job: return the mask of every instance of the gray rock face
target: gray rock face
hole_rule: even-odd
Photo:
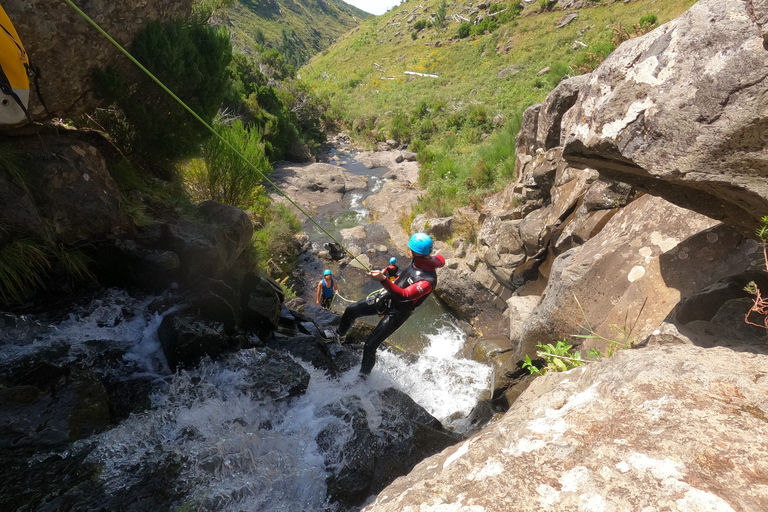
[[[677,19],[643,36],[625,42],[594,71],[581,89],[579,102],[563,119],[563,130],[566,135],[564,156],[571,164],[592,167],[608,177],[629,183],[684,207],[737,227],[751,235],[768,208],[768,111],[765,104],[768,91],[768,53],[763,35],[768,6],[765,2],[702,0]]]
[[[461,444],[420,462],[407,477],[401,478],[382,491],[365,512],[412,512],[428,510],[504,511],[591,511],[636,512],[642,510],[733,511],[759,512],[768,509],[768,488],[763,483],[768,470],[768,424],[766,420],[768,389],[768,355],[686,346],[668,346],[651,349],[623,351],[604,361],[563,373],[537,378],[503,418]]]
[[[44,224],[50,226],[53,234],[65,243],[75,243],[110,235],[117,231],[117,222],[119,214],[119,189],[107,170],[104,157],[95,146],[63,132],[60,139],[45,136],[46,151],[41,150],[39,139],[25,139],[18,146],[23,157],[34,158],[35,165],[26,172],[29,188],[34,191],[33,198],[15,184],[2,179],[0,197],[0,222],[9,230],[21,235],[45,238]],[[27,144],[38,146],[29,152],[24,149]]]
[[[429,218],[422,214],[418,214],[411,223],[411,232],[423,232],[429,234],[438,240],[445,241],[451,236],[452,232],[453,217]]]
[[[357,189],[366,189],[368,185],[363,177],[355,176],[334,165],[323,163],[312,163],[310,164],[293,164],[276,166],[274,171],[270,178],[282,191],[310,214],[314,213],[312,208],[318,208],[341,200],[345,193]],[[281,195],[273,192],[272,199],[279,202],[283,202],[303,218],[301,213]]]
[[[40,89],[47,106],[52,114],[66,118],[75,117],[99,105],[93,94],[92,71],[93,67],[104,68],[109,65],[120,68],[134,68],[133,64],[122,53],[100,34],[77,12],[64,2],[51,3],[45,0],[8,0],[3,3],[3,7],[16,28],[33,64],[41,69]],[[108,2],[93,2],[79,6],[123,47],[129,46],[137,30],[152,20],[169,20],[188,16],[191,11],[192,0],[119,0]],[[46,117],[45,111],[35,94],[30,94],[29,108],[33,118],[40,119]]]
[[[727,276],[748,269],[758,247],[753,240],[746,240],[736,230],[647,194],[636,200],[616,214],[598,234],[581,246],[564,253],[555,260],[548,283],[541,300],[525,324],[516,355],[523,359],[525,354],[534,355],[535,345],[543,340],[555,341],[572,334],[584,334],[587,322],[603,337],[623,344],[640,341],[661,323],[680,300]],[[608,347],[603,340],[589,340],[584,344],[604,351]]]

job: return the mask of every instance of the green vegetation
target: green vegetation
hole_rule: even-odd
[[[35,289],[44,288],[47,277],[55,264],[61,269],[70,281],[89,279],[93,277],[89,269],[90,259],[77,248],[63,243],[56,237],[52,228],[44,226],[44,233],[35,238],[19,237],[0,223],[0,304],[23,303]],[[34,198],[29,189],[22,159],[12,145],[0,143],[0,173],[26,193],[32,202],[32,207],[36,208]]]
[[[209,199],[246,209],[254,207],[267,199],[261,182],[272,170],[264,152],[260,134],[255,130],[247,130],[239,119],[228,125],[220,123],[215,126],[222,139],[213,136],[205,145],[203,151],[203,159],[195,159],[191,161],[185,174],[187,187],[195,203]],[[229,148],[234,147],[246,160]]]
[[[768,329],[768,298],[763,297],[759,288],[755,282],[751,281],[745,288],[745,291],[756,296],[753,300],[753,305],[747,313],[744,320],[747,324]],[[768,215],[761,218],[761,225],[756,231],[756,235],[760,242],[763,248],[763,262],[765,271],[768,272]],[[754,314],[762,317],[762,324],[755,323],[749,318]]]
[[[418,184],[427,190],[417,206],[417,211],[439,216],[451,214],[457,206],[480,204],[482,200],[514,179],[514,142],[526,107],[542,101],[562,79],[593,70],[620,42],[677,17],[697,0],[640,0],[635,2],[591,3],[591,7],[580,9],[578,18],[561,28],[555,28],[567,13],[550,4],[542,13],[535,4],[522,9],[519,1],[493,3],[481,23],[457,21],[454,15],[468,16],[464,2],[408,0],[385,15],[369,19],[300,69],[301,77],[329,104],[328,118],[349,131],[354,141],[372,148],[388,139],[409,144],[423,166]],[[439,76],[417,76],[405,71]],[[548,66],[549,73],[537,74]]]
[[[303,2],[297,2],[290,0],[274,0],[267,2],[256,0],[244,0],[232,3],[227,9],[220,9],[217,14],[228,22],[235,47],[242,53],[250,53],[251,47],[255,44],[280,51],[293,66],[298,67],[304,64],[313,55],[325,49],[346,32],[357,26],[369,15],[365,12],[338,0],[319,0]],[[227,0],[206,0],[213,2]]]
[[[293,236],[300,228],[300,223],[288,209],[272,204],[262,184],[263,178],[271,173],[271,162],[280,159],[307,160],[313,148],[326,137],[320,129],[324,105],[303,85],[296,80],[294,66],[277,50],[258,46],[251,49],[250,55],[231,54],[231,45],[225,32],[194,21],[166,23],[153,23],[138,34],[132,45],[137,57],[197,113],[214,127],[216,137],[164,92],[141,76],[125,77],[113,70],[96,71],[103,96],[116,102],[95,116],[98,128],[107,130],[126,155],[126,160],[111,166],[110,171],[121,189],[120,211],[138,225],[148,225],[155,222],[148,213],[158,206],[172,206],[181,214],[194,214],[192,203],[210,199],[251,210],[256,229],[248,262],[278,278],[291,273],[295,254]],[[246,158],[247,163],[230,145]],[[216,91],[209,90],[215,83]]]
[[[540,367],[526,355],[526,359],[522,366],[532,374],[542,375],[550,371],[566,371],[584,364],[598,360],[602,357],[611,357],[617,350],[631,348],[637,344],[632,334],[636,325],[647,302],[647,297],[643,302],[634,321],[630,323],[628,310],[622,326],[614,325],[609,326],[617,334],[612,338],[607,338],[597,333],[590,323],[584,310],[576,296],[573,296],[584,319],[584,324],[579,326],[588,334],[580,334],[570,335],[570,337],[580,339],[593,340],[607,346],[604,353],[594,348],[590,349],[585,359],[581,357],[581,352],[573,350],[573,346],[569,344],[564,340],[558,341],[556,345],[548,344],[536,344],[541,350],[536,354],[544,359],[545,365]]]
[[[199,145],[210,136],[206,128],[145,74],[136,69],[130,78],[111,68],[104,70],[95,70],[94,78],[99,94],[116,107],[103,111],[100,121],[126,153],[164,179],[172,179],[175,164],[182,159],[195,155],[199,150]],[[164,23],[153,21],[137,33],[131,46],[132,55],[138,60],[203,119],[208,123],[214,118],[228,91],[227,67],[232,58],[229,36],[223,29],[217,29],[196,21],[179,21]]]
[[[536,353],[545,360],[546,364],[540,368],[534,364],[534,363],[527,354],[522,367],[529,370],[531,374],[543,375],[551,371],[567,371],[574,368],[599,359],[600,353],[594,349],[590,350],[587,359],[583,359],[579,351],[574,351],[572,346],[564,340],[560,340],[556,345],[548,344],[536,344],[541,350]]]

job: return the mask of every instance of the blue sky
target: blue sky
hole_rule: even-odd
[[[392,7],[400,4],[400,0],[343,0],[348,4],[352,5],[372,14],[378,15],[383,14]]]

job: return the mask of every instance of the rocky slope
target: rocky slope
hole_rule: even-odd
[[[3,3],[3,7],[16,28],[33,64],[40,68],[40,89],[49,112],[54,117],[72,118],[92,110],[100,102],[94,97],[91,76],[93,68],[103,68],[109,65],[122,69],[131,68],[135,66],[76,11],[64,2],[51,3],[40,0],[10,0]],[[91,3],[83,7],[84,11],[120,44],[125,47],[133,40],[134,34],[151,20],[165,21],[187,16],[191,13],[192,0],[121,0],[107,3]],[[33,119],[39,120],[49,116],[34,94],[30,94],[29,109]]]
[[[764,144],[759,142],[764,116],[757,105],[766,94],[764,25],[768,10],[763,2],[702,0],[678,19],[620,47],[593,74],[563,82],[544,102],[528,109],[517,143],[517,182],[487,201],[479,219],[477,241],[456,239],[442,250],[450,257],[438,290],[449,305],[471,305],[482,317],[483,309],[503,308],[509,321],[505,336],[480,340],[472,354],[494,363],[497,400],[514,404],[501,421],[461,445],[423,462],[411,474],[384,490],[367,510],[596,510],[631,511],[644,509],[760,511],[768,506],[764,474],[768,355],[765,330],[743,323],[752,299],[742,288],[750,279],[766,290],[768,277],[753,230],[767,209]],[[561,374],[521,380],[520,359],[526,355],[536,358],[536,344],[564,339],[606,352],[626,347],[610,358]],[[451,219],[421,221],[424,229],[461,218],[456,214]],[[462,281],[462,286],[443,286],[451,280]],[[449,241],[450,232],[432,235]]]

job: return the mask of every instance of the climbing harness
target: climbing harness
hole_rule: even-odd
[[[166,86],[93,20],[70,0],[63,0],[74,9],[89,23],[95,28],[109,41],[125,55],[176,101],[211,132],[216,137],[227,147],[247,163],[251,167],[259,173],[276,191],[293,205],[313,223],[318,228],[343,249],[348,254],[360,264],[366,271],[370,272],[370,269],[354,255],[330,233],[324,228],[301,207],[286,194],[255,165],[251,162],[238,150],[220,134],[215,130],[181,99]]]

